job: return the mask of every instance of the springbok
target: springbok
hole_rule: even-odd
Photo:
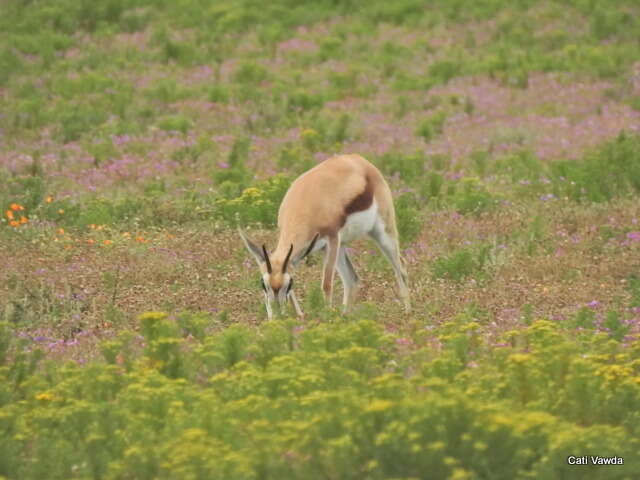
[[[295,266],[308,255],[321,249],[325,250],[322,286],[326,301],[331,307],[334,275],[336,267],[344,287],[343,306],[345,312],[349,310],[353,303],[358,290],[359,280],[344,245],[357,238],[367,235],[373,239],[390,262],[395,274],[399,296],[406,312],[411,311],[407,275],[400,252],[392,195],[389,186],[378,169],[360,155],[340,155],[329,158],[303,174],[294,181],[285,195],[279,209],[278,219],[279,237],[276,249],[269,256],[265,244],[260,248],[245,235],[238,226],[238,231],[247,249],[257,262],[261,272],[261,281],[268,318],[272,318],[272,303],[277,302],[281,312],[289,299],[298,316],[302,317],[303,313],[293,289],[293,280],[288,270],[291,265]]]

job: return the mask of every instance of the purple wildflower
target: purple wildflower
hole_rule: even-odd
[[[634,242],[640,242],[640,231],[634,231],[632,232],[628,232],[626,236],[627,239]]]

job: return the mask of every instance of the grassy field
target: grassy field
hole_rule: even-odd
[[[640,8],[636,0],[476,0],[320,0],[315,2],[202,0],[6,0],[0,4],[0,301],[0,479],[633,479],[640,477]],[[413,313],[405,315],[395,295],[392,270],[370,241],[354,242],[351,258],[364,283],[356,310],[346,316],[323,305],[320,257],[295,270],[296,286],[308,318],[267,321],[256,268],[233,229],[237,213],[251,237],[274,248],[277,208],[294,177],[336,152],[364,155],[382,170],[393,189],[403,252],[410,272]],[[568,465],[568,456],[621,457],[624,465]]]

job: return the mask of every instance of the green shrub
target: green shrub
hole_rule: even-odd
[[[434,261],[431,266],[432,274],[434,278],[448,279],[458,283],[467,277],[478,273],[482,271],[486,263],[489,252],[489,248],[485,246],[478,248],[463,248],[456,250],[450,254],[441,256]]]
[[[287,110],[292,111],[296,111],[319,110],[324,104],[324,96],[319,93],[312,93],[301,90],[297,90],[288,95],[287,100]]]
[[[7,434],[0,441],[0,467],[7,478],[120,478],[133,475],[137,478],[314,478],[320,476],[349,479],[357,470],[372,478],[418,478],[426,471],[441,478],[565,478],[611,478],[611,467],[567,465],[567,456],[583,451],[624,458],[624,465],[615,466],[620,478],[631,476],[640,466],[637,460],[640,390],[634,368],[640,350],[628,349],[623,353],[616,339],[604,342],[592,334],[581,339],[550,321],[535,321],[529,326],[500,335],[501,347],[490,346],[497,340],[470,316],[432,328],[426,335],[429,342],[437,341],[440,348],[420,347],[408,356],[398,342],[405,338],[385,331],[377,321],[335,319],[331,322],[303,325],[294,320],[273,321],[256,328],[235,325],[218,332],[184,341],[177,322],[160,312],[148,312],[138,319],[145,347],[135,349],[136,335],[132,330],[101,344],[107,362],[70,363],[60,366],[42,362],[42,352],[25,348],[25,340],[17,340],[10,324],[0,323],[0,397],[2,427]]]
[[[226,103],[230,100],[230,95],[229,88],[224,85],[218,84],[212,86],[209,90],[208,97],[211,102],[220,103]]]
[[[425,11],[426,6],[421,2],[414,0],[401,0],[391,3],[381,2],[374,5],[366,11],[367,16],[377,22],[387,22],[399,24],[403,24],[419,18]]]
[[[281,149],[277,162],[278,168],[292,171],[297,173],[301,173],[308,170],[313,167],[315,163],[312,155],[296,145],[289,143]]]
[[[443,176],[436,172],[433,171],[428,173],[426,177],[422,182],[420,186],[420,192],[426,199],[430,200],[434,200],[439,198],[443,192],[443,188],[445,185],[445,180]]]
[[[398,153],[385,153],[377,163],[381,170],[389,176],[397,174],[405,184],[413,185],[421,179],[425,174],[426,157],[420,153],[410,154],[410,155]]]
[[[85,104],[79,104],[64,110],[59,114],[56,136],[61,142],[66,143],[78,140],[83,134],[100,125],[107,120],[107,114],[97,106]]]
[[[545,173],[545,169],[543,163],[531,152],[525,150],[501,157],[495,161],[493,168],[498,172],[508,174],[513,182],[517,182],[521,180],[526,180],[530,182],[538,182]]]
[[[213,208],[213,216],[231,225],[235,225],[238,214],[243,223],[257,223],[269,227],[275,227],[280,204],[291,182],[290,178],[284,175],[276,175],[264,181],[256,183],[255,186],[244,189],[240,195],[234,198],[218,198],[215,202]]]
[[[8,82],[11,75],[19,72],[22,66],[22,63],[17,55],[13,51],[8,48],[4,47],[0,47],[0,85],[4,85]]]
[[[330,94],[333,99],[341,99],[350,96],[366,96],[367,92],[363,88],[359,78],[361,74],[360,70],[356,68],[351,68],[344,72],[330,72],[328,77],[331,87]]]
[[[234,78],[237,82],[249,84],[259,84],[263,82],[268,78],[269,74],[265,67],[255,62],[245,62],[238,67],[235,73]]]
[[[443,60],[434,63],[429,67],[428,76],[431,82],[435,84],[446,84],[447,82],[461,73],[462,67],[459,62],[452,60]]]
[[[252,176],[246,165],[249,155],[250,147],[251,143],[248,137],[241,136],[235,139],[226,164],[219,164],[219,168],[213,171],[213,180],[220,186],[226,184],[226,190],[232,184],[236,184],[238,188],[230,189],[233,191],[245,188]]]
[[[423,138],[425,142],[429,142],[442,133],[445,122],[447,118],[447,113],[443,111],[440,111],[421,121],[416,131],[416,134]]]
[[[5,196],[7,200],[6,204],[8,207],[9,199],[16,201],[25,207],[27,211],[32,211],[38,207],[43,200],[47,190],[47,186],[43,177],[39,171],[39,163],[37,156],[33,158],[30,170],[31,175],[15,176],[0,184],[0,197]]]
[[[152,99],[161,101],[168,104],[187,98],[192,95],[191,91],[178,85],[178,82],[174,79],[160,79],[145,91],[145,95]]]
[[[161,60],[166,63],[175,62],[185,66],[191,65],[197,63],[198,59],[198,53],[193,44],[189,42],[174,40],[164,29],[155,36],[156,41],[159,45],[159,55]]]
[[[605,144],[585,156],[583,160],[579,162],[569,160],[556,162],[550,166],[554,181],[554,190],[557,195],[566,196],[575,201],[603,202],[619,196],[640,192],[640,137],[632,136],[622,133],[616,139]]]
[[[394,199],[394,203],[396,215],[396,220],[398,232],[401,240],[408,243],[414,241],[419,235],[422,230],[423,223],[422,216],[419,209],[419,204],[415,194],[407,192],[398,196]]]
[[[490,208],[496,204],[496,199],[491,195],[483,184],[476,178],[467,177],[460,180],[456,187],[456,191],[451,199],[451,203],[457,211],[463,214],[468,213],[476,213]]]
[[[433,86],[432,82],[428,77],[419,75],[413,75],[398,69],[393,77],[392,86],[396,91],[414,91],[427,90]]]
[[[629,99],[628,102],[631,107],[636,111],[640,111],[640,95],[636,96],[634,96]]]
[[[185,134],[193,127],[193,123],[188,117],[181,115],[174,115],[172,116],[167,116],[159,119],[158,123],[158,127],[166,131],[172,131],[179,132]]]
[[[343,52],[342,48],[344,43],[344,38],[332,37],[323,38],[319,48],[318,55],[320,61],[326,61],[332,59],[337,59],[341,57]]]
[[[315,116],[311,119],[309,128],[305,128],[301,133],[301,139],[304,146],[311,152],[324,151],[340,151],[342,143],[348,139],[351,122],[351,116],[348,114],[342,114],[338,116],[328,115],[321,115]]]

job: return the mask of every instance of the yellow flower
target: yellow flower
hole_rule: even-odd
[[[394,406],[394,402],[386,400],[380,399],[375,399],[367,406],[363,409],[367,412],[379,412],[384,411]]]
[[[531,356],[527,354],[521,354],[518,353],[510,355],[507,359],[509,363],[516,364],[525,364],[529,362],[530,362]]]
[[[53,196],[47,196],[45,200],[47,204],[48,203],[52,203],[54,200]]]
[[[371,471],[374,470],[379,467],[379,462],[376,460],[369,460],[365,466],[365,470],[367,471]]]
[[[263,194],[262,193],[258,188],[254,187],[251,187],[247,188],[243,191],[242,196],[253,197],[259,197]]]
[[[51,393],[45,392],[37,395],[36,394],[36,399],[38,400],[45,401],[49,401],[53,400],[53,396]]]
[[[59,208],[58,213],[62,215],[65,212],[64,209],[60,209]]]

